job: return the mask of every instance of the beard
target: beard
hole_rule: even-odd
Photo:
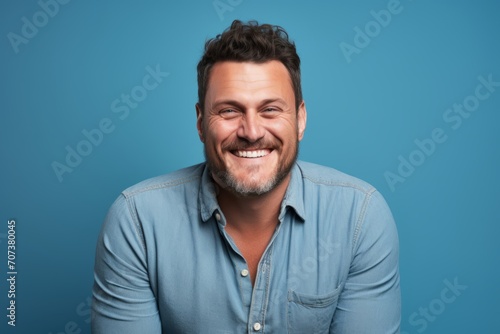
[[[291,147],[290,155],[279,161],[273,173],[269,179],[265,180],[261,180],[256,176],[252,178],[251,183],[246,180],[241,180],[225,166],[222,159],[220,159],[207,153],[206,145],[204,145],[204,152],[207,164],[213,178],[217,180],[220,186],[229,191],[235,195],[243,197],[250,197],[259,196],[267,193],[276,188],[287,177],[296,161],[298,156],[298,149],[299,145],[296,139],[295,147]],[[268,145],[264,145],[257,143],[250,144],[241,142],[228,145],[222,149],[228,151],[260,147],[271,147]],[[254,166],[248,174],[252,175],[254,171],[257,172],[260,166]]]

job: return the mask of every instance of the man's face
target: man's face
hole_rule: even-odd
[[[287,177],[296,159],[298,151],[298,142],[302,139],[306,123],[306,111],[303,101],[297,111],[295,107],[295,98],[290,77],[286,68],[280,61],[271,61],[260,64],[245,62],[226,62],[215,63],[211,70],[205,101],[205,110],[201,110],[197,104],[197,126],[200,138],[204,144],[206,159],[215,181],[223,188],[242,196],[262,195],[273,189]]]

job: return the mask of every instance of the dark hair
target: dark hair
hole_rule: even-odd
[[[286,67],[289,72],[295,96],[296,108],[297,110],[302,100],[300,65],[300,59],[296,51],[295,44],[289,38],[287,33],[282,27],[265,24],[260,25],[255,21],[249,21],[246,25],[238,20],[234,20],[229,28],[214,38],[208,40],[205,44],[205,49],[202,57],[197,66],[198,96],[200,107],[204,110],[204,101],[208,86],[208,82],[211,68],[216,62],[227,61],[249,62],[262,63],[273,60],[278,60]]]

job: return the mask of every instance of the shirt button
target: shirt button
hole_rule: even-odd
[[[254,331],[260,331],[261,327],[261,324],[257,322],[255,323],[254,323],[253,327]]]
[[[247,277],[249,273],[250,272],[246,269],[243,269],[244,270],[241,270],[240,274],[242,275],[240,276]]]
[[[219,221],[221,220],[221,215],[217,212],[215,215],[216,220]]]

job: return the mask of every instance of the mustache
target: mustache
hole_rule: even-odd
[[[278,146],[275,142],[263,139],[259,139],[259,140],[255,142],[251,142],[241,139],[237,139],[222,145],[222,149],[231,151],[240,150],[253,150],[268,149],[272,149]]]

